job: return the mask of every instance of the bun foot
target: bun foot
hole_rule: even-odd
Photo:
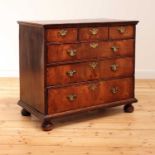
[[[134,110],[134,108],[132,104],[128,104],[124,106],[124,112],[128,113],[132,113]]]
[[[30,116],[32,114],[25,109],[22,109],[21,111],[21,115],[24,116]]]
[[[42,126],[42,130],[45,131],[51,131],[52,130],[54,125],[52,124],[54,123],[50,123],[52,122],[45,120],[47,121],[43,121]]]

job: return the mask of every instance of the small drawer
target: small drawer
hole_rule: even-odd
[[[89,80],[102,79],[114,78],[124,76],[129,76],[133,75],[133,58],[117,58],[119,59],[114,59],[102,61],[94,61],[83,63],[67,65],[63,65],[50,67],[47,68],[47,85],[53,85],[71,83],[85,81]]]
[[[134,38],[134,26],[117,26],[113,27],[110,27],[109,30],[109,38],[112,39],[121,39]]]
[[[46,35],[47,33],[46,38],[46,40],[49,42],[65,42],[63,43],[76,42],[77,40],[77,29],[75,28],[64,28],[62,29],[48,29]]]
[[[134,40],[130,39],[128,40],[117,41],[101,42],[103,41],[98,42],[82,43],[72,44],[54,45],[48,45],[47,49],[48,49],[47,59],[47,63],[49,64],[53,62],[64,61],[73,61],[82,59],[86,59],[106,57],[126,56],[133,56],[134,52]]]
[[[134,94],[133,89],[133,78],[126,78],[122,79],[112,80],[96,82],[92,82],[88,84],[74,85],[61,88],[54,88],[48,89],[48,114],[52,114],[80,108],[88,107],[97,105],[102,104],[107,104],[111,102],[118,101],[126,99],[133,98]]]
[[[79,31],[79,40],[83,41],[96,40],[107,40],[108,38],[108,27],[91,27],[89,28],[81,28]]]

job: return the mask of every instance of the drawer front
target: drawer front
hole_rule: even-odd
[[[117,26],[113,27],[110,27],[109,34],[109,38],[112,39],[118,39],[133,38],[134,36],[134,27],[132,26]]]
[[[125,78],[123,79],[113,80],[97,82],[97,83],[86,84],[73,86],[64,87],[64,88],[52,88],[48,90],[48,113],[51,114],[62,112],[75,109],[87,107],[105,103],[108,104],[108,102],[119,101],[125,99],[133,98],[133,78]]]
[[[76,42],[77,40],[77,29],[75,28],[68,28],[64,29],[48,29],[46,35],[46,40],[49,42],[66,42],[64,43],[69,42]]]
[[[48,47],[47,62],[49,63],[61,61],[68,61],[84,59],[107,57],[124,56],[133,56],[134,52],[134,41],[133,39],[129,39],[129,40],[116,41],[102,42],[81,43],[77,44],[73,44],[55,45],[49,45]]]
[[[79,31],[79,40],[83,41],[92,40],[107,40],[108,38],[108,27],[91,27],[89,28],[81,28]]]
[[[95,61],[91,62],[74,64],[68,65],[55,66],[47,68],[47,85],[63,84],[67,83],[78,82],[82,81],[93,80],[103,78],[109,79],[107,78],[113,78],[123,76],[128,76],[133,74],[133,58],[120,58],[118,59],[114,59],[102,61]]]

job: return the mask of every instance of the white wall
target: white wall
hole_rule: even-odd
[[[99,18],[103,18],[130,19],[140,20],[137,29],[137,47],[136,60],[137,58],[136,67],[136,76],[139,78],[155,78],[155,16],[155,9],[154,11],[155,4],[155,0],[0,0],[0,76],[18,76],[18,26],[16,22],[18,20],[49,20],[62,19]]]

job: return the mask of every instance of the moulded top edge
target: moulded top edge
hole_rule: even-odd
[[[129,21],[125,20],[121,20],[109,19],[105,19],[101,18],[103,19],[82,19],[74,20],[76,19],[72,20],[48,20],[44,21],[46,20],[38,21],[19,21],[17,22],[21,25],[25,25],[34,26],[41,27],[61,25],[85,25],[89,24],[87,25],[92,24],[132,24],[136,25],[139,21],[133,20],[130,21],[129,19]]]

